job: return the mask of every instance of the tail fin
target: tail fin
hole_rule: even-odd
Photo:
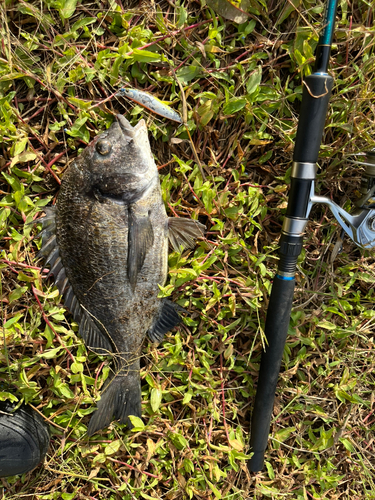
[[[128,417],[130,414],[141,418],[141,388],[139,372],[140,371],[139,360],[137,361],[126,368],[122,368],[117,374],[108,379],[102,392],[101,398],[98,404],[98,408],[91,418],[88,428],[88,436],[91,436],[100,430],[108,426],[112,420],[113,416],[122,423],[127,424],[129,428],[133,427]]]

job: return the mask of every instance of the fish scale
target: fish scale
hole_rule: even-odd
[[[158,298],[159,285],[163,286],[167,278],[168,238],[175,250],[194,246],[196,238],[203,235],[205,227],[197,221],[180,218],[168,218],[162,199],[159,177],[149,144],[146,125],[142,119],[134,128],[123,116],[118,115],[117,120],[107,131],[98,136],[68,168],[64,176],[56,206],[45,209],[47,216],[39,220],[43,225],[41,254],[49,264],[57,286],[74,318],[79,324],[79,332],[88,347],[97,353],[112,355],[111,374],[103,386],[98,408],[91,418],[88,429],[89,436],[109,425],[113,417],[131,426],[129,415],[141,416],[140,360],[143,342],[148,334],[151,341],[160,342],[166,333],[180,322],[182,308],[168,300]]]

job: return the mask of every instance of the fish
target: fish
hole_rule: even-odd
[[[141,91],[137,89],[127,88],[122,88],[118,91],[117,95],[125,96],[130,99],[153,112],[168,119],[176,122],[181,124],[182,120],[181,116],[173,109],[168,106],[154,96],[148,93]]]
[[[204,235],[205,226],[196,220],[168,216],[163,202],[158,171],[152,154],[145,122],[141,119],[134,128],[123,115],[117,115],[113,124],[93,140],[75,161],[65,171],[55,206],[44,208],[45,216],[40,218],[42,243],[38,258],[43,257],[68,310],[79,325],[79,333],[89,350],[111,357],[111,372],[102,389],[100,399],[88,425],[89,436],[108,426],[113,418],[131,427],[130,414],[141,418],[140,358],[146,335],[153,342],[161,342],[167,332],[180,323],[184,309],[166,298],[158,298],[159,286],[165,284],[168,271],[168,240],[176,251],[195,246],[197,238]]]

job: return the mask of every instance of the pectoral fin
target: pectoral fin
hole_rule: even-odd
[[[199,237],[204,236],[206,226],[195,220],[191,219],[177,218],[168,218],[169,239],[175,251],[180,252],[180,247],[189,248],[193,248],[195,245],[195,240]]]
[[[151,329],[149,330],[148,335],[152,342],[160,342],[163,338],[166,333],[181,322],[181,318],[177,312],[187,312],[184,308],[166,299],[164,299],[161,306],[159,314]]]
[[[144,216],[136,215],[131,206],[129,209],[129,221],[128,244],[128,276],[132,289],[134,290],[136,284],[139,271],[142,269],[147,252],[153,244],[154,240],[154,235],[151,221],[148,215]]]

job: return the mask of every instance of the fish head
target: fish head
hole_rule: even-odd
[[[158,178],[158,171],[151,151],[146,124],[142,119],[134,128],[123,115],[117,115],[116,120],[107,130],[101,134],[88,146],[75,166],[79,171],[81,182],[77,182],[77,189],[81,185],[84,191],[88,194],[94,195],[97,199],[108,199],[114,202],[128,204],[133,203],[140,199],[147,190],[154,185]]]

